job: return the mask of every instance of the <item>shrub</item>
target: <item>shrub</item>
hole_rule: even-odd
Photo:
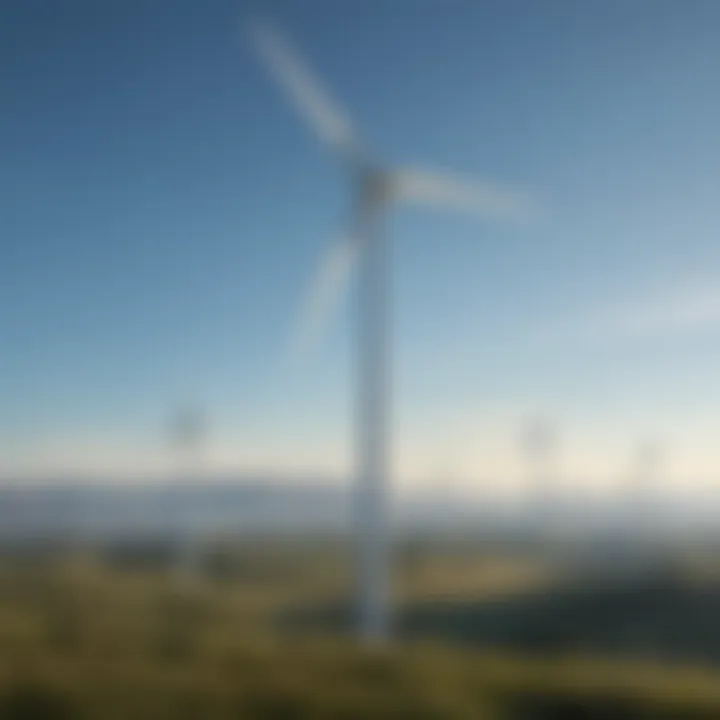
[[[7,692],[0,702],[0,716],[5,720],[78,720],[82,715],[78,706],[68,693],[46,686],[31,684],[25,684],[13,687]]]

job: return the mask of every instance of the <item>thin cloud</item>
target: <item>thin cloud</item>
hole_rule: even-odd
[[[608,324],[614,331],[624,335],[638,336],[675,334],[720,328],[720,286],[695,286],[675,290],[666,295],[626,303],[612,312]]]

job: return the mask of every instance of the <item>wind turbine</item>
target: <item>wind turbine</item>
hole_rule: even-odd
[[[353,215],[349,228],[321,261],[304,309],[299,327],[299,343],[305,348],[314,341],[346,287],[354,268],[359,276],[357,423],[356,452],[356,509],[359,534],[358,577],[360,636],[368,644],[383,643],[389,633],[389,584],[388,463],[389,455],[390,335],[387,312],[389,295],[388,242],[382,231],[382,221],[392,205],[399,201],[413,201],[488,215],[517,217],[524,211],[524,204],[519,196],[488,183],[470,183],[449,175],[384,166],[365,150],[348,118],[321,88],[305,64],[276,29],[263,21],[251,24],[251,35],[260,56],[296,107],[321,140],[333,150],[348,172],[353,194]]]
[[[659,482],[662,474],[664,459],[664,449],[661,442],[656,439],[649,439],[637,444],[633,451],[629,480],[628,495],[628,511],[626,520],[629,529],[634,527],[633,537],[646,537],[657,531],[655,524],[659,520],[655,513]]]
[[[527,464],[528,480],[527,490],[529,499],[530,523],[535,525],[540,534],[545,536],[550,526],[554,505],[553,501],[557,499],[557,459],[558,443],[557,430],[548,416],[536,415],[527,419],[522,429],[520,437],[520,450]]]
[[[174,508],[176,525],[173,529],[177,535],[179,544],[178,561],[178,577],[181,583],[187,584],[198,579],[202,529],[197,526],[191,512],[190,518],[186,513],[187,508],[183,496],[183,489],[192,497],[192,482],[200,480],[202,447],[206,434],[205,419],[199,408],[190,406],[179,409],[171,418],[170,436],[176,455],[177,461],[175,487],[178,492],[175,498],[176,504]]]

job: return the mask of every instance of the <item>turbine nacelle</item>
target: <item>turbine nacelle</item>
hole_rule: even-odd
[[[355,178],[356,192],[360,207],[370,211],[378,211],[386,209],[397,197],[397,188],[391,173],[377,166],[367,165],[358,170]]]

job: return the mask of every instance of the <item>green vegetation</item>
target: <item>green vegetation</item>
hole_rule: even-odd
[[[318,540],[220,544],[206,552],[203,579],[183,584],[172,573],[172,554],[135,548],[130,552],[57,552],[37,557],[7,557],[0,561],[0,718],[19,719],[250,719],[374,718],[515,720],[529,718],[720,718],[720,672],[582,657],[577,652],[543,658],[416,639],[374,652],[359,650],[350,639],[319,632],[292,633],[279,619],[296,608],[346,600],[351,586],[347,549]],[[422,598],[481,598],[523,593],[548,583],[553,573],[515,557],[418,549],[402,553],[395,594],[402,605]]]

